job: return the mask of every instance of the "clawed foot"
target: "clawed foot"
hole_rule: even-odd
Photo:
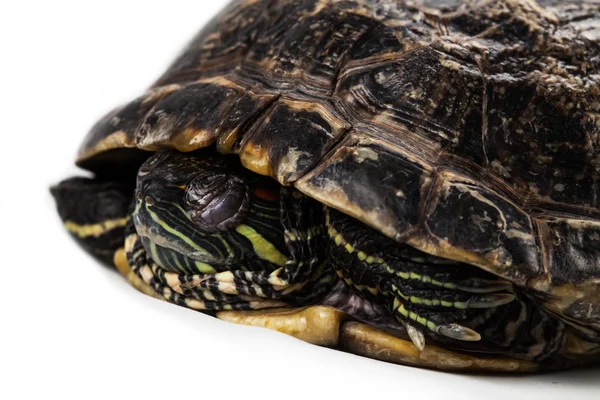
[[[474,267],[428,255],[409,246],[397,243],[359,224],[338,212],[326,209],[326,223],[331,243],[332,264],[341,279],[348,285],[378,302],[383,302],[404,327],[416,347],[424,349],[426,332],[462,341],[480,341],[481,335],[469,327],[469,321],[477,316],[483,310],[502,306],[513,301],[515,296],[504,291],[512,287],[509,282],[502,281]]]

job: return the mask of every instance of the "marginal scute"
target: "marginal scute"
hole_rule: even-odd
[[[461,261],[469,261],[501,276],[507,277],[516,283],[525,284],[529,278],[541,274],[539,249],[533,225],[528,215],[516,205],[498,193],[477,182],[464,180],[450,172],[442,172],[431,195],[429,209],[425,218],[426,234],[433,237],[432,244],[422,250],[444,257]],[[422,249],[423,243],[418,239],[413,239],[415,246]]]
[[[431,182],[433,171],[429,166],[402,152],[391,143],[356,132],[351,132],[322,163],[294,184],[297,188],[312,197],[369,224],[388,236],[400,240],[409,236],[416,228],[419,222],[421,207],[421,201]]]
[[[577,87],[578,81],[534,72],[529,77],[508,76],[504,73],[491,76],[488,80],[486,91],[487,107],[486,141],[489,160],[502,169],[501,179],[530,204],[546,201],[579,206],[598,207],[599,201],[597,179],[594,165],[598,165],[600,157],[596,152],[594,143],[600,135],[600,126],[595,124],[593,116],[584,111],[590,106],[584,98],[583,87]]]
[[[552,296],[547,306],[555,312],[584,325],[600,330],[600,257],[597,252],[600,247],[600,223],[596,221],[575,219],[557,218],[539,218],[537,221],[544,243],[547,273],[542,279],[535,280],[530,284],[537,289]]]
[[[217,151],[224,154],[238,153],[240,148],[241,143],[247,131],[257,121],[261,119],[264,114],[268,112],[279,95],[257,91],[249,89],[241,96],[233,106],[231,110],[223,119],[219,128],[219,137],[217,138],[216,147]]]
[[[598,252],[600,245],[600,222],[591,220],[564,218],[539,218],[537,221],[540,226],[540,230],[544,232],[548,269],[555,283],[569,283],[580,284],[592,280],[600,281],[600,256]]]
[[[98,155],[112,150],[124,148],[136,148],[135,133],[151,108],[165,96],[180,89],[180,85],[169,85],[158,88],[149,90],[145,94],[125,105],[117,108],[106,115],[93,126],[80,147],[77,158],[77,162],[82,162]]]
[[[316,100],[310,100],[300,101],[287,98],[282,98],[273,106],[252,131],[247,134],[240,150],[240,158],[243,165],[249,169],[264,175],[270,175],[285,185],[292,183],[311,169],[329,150],[332,146],[347,129],[347,125],[336,115],[331,106]]]
[[[213,78],[190,85],[166,96],[152,108],[141,125],[137,133],[136,141],[139,148],[147,150],[156,150],[166,147],[173,147],[180,151],[186,152],[209,146],[215,142],[220,125],[244,92],[243,88],[236,85],[224,78]]]

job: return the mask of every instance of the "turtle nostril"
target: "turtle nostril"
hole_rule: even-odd
[[[223,173],[202,173],[191,181],[186,190],[184,205],[192,221],[202,229],[208,231],[226,231],[238,225],[247,217],[249,201],[249,189],[242,179],[234,175]]]

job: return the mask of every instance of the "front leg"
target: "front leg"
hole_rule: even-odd
[[[482,310],[491,309],[512,302],[515,297],[506,291],[511,285],[473,267],[429,255],[403,244],[397,243],[344,214],[328,208],[326,212],[326,224],[331,242],[331,262],[341,279],[368,298],[382,304],[403,324],[417,347],[424,349],[425,340],[423,331],[461,341],[480,341],[481,335],[469,327],[469,322],[480,314]]]

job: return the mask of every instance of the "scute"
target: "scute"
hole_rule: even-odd
[[[244,166],[260,174],[274,176],[281,184],[288,185],[304,175],[321,159],[346,131],[348,127],[339,116],[331,112],[331,106],[316,100],[295,100],[287,98],[282,98],[273,105],[246,135],[239,151],[240,158]]]
[[[600,316],[596,309],[584,314],[586,304],[598,303],[597,287],[600,280],[597,240],[599,220],[600,118],[600,6],[596,2],[512,0],[492,1],[301,0],[240,0],[232,3],[192,41],[171,67],[145,95],[108,115],[93,128],[80,151],[79,163],[101,171],[103,156],[120,147],[153,150],[169,146],[185,152],[213,145],[219,153],[238,153],[245,167],[275,179],[363,221],[388,236],[432,254],[473,264],[523,286],[527,285],[548,296],[549,308],[598,330]]]
[[[483,80],[477,65],[472,60],[468,63],[430,47],[413,48],[409,47],[403,53],[378,63],[350,69],[341,75],[336,94],[347,113],[358,120],[367,121],[384,129],[393,131],[406,130],[404,133],[411,141],[420,142],[438,152],[443,151],[459,154],[480,164],[485,158],[482,139]]]
[[[400,152],[398,148],[385,141],[356,132],[351,132],[345,140],[315,169],[296,183],[297,188],[324,203],[371,224],[383,233],[398,240],[404,241],[411,237],[418,227],[422,210],[422,198],[427,196],[427,192],[432,182],[433,169],[425,163],[420,164],[414,157]]]
[[[136,135],[136,143],[139,148],[147,150],[157,150],[164,147],[173,147],[180,151],[186,152],[209,146],[215,142],[220,125],[246,90],[221,77],[198,81],[164,97],[150,110]]]
[[[235,0],[199,32],[186,48],[172,64],[166,72],[152,87],[159,87],[174,83],[192,82],[204,78],[223,75],[237,68],[245,59],[250,48],[255,40],[255,36],[268,21],[268,14],[263,11],[270,9],[274,0]]]
[[[538,275],[541,271],[539,249],[533,225],[528,215],[516,205],[493,190],[473,181],[466,181],[463,177],[442,171],[436,183],[436,188],[431,191],[430,204],[425,223],[428,231],[439,243],[440,247],[450,246],[449,253],[457,251],[463,255],[454,255],[448,254],[450,258],[456,259],[464,257],[481,257],[487,261],[478,261],[474,258],[473,264],[494,265],[493,272],[508,278],[514,282],[524,285],[529,277]]]
[[[90,164],[90,160],[104,153],[125,148],[136,148],[136,134],[140,126],[153,106],[165,96],[176,91],[181,88],[179,85],[169,85],[158,88],[149,90],[143,95],[129,103],[110,112],[102,118],[93,126],[80,147],[77,157],[78,163],[85,167]],[[102,164],[97,167],[102,169]]]

